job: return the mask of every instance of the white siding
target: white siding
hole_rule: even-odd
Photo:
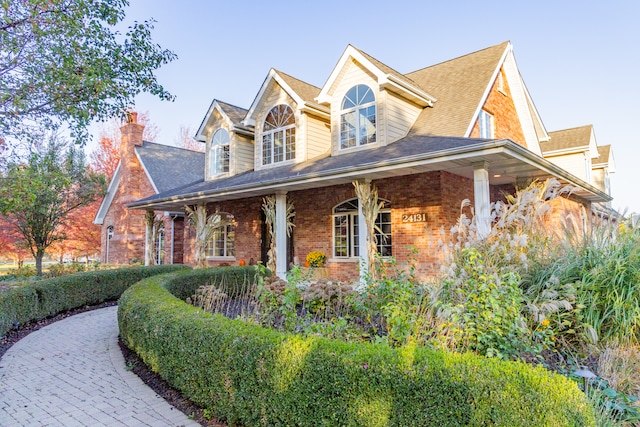
[[[252,170],[254,167],[254,144],[252,139],[248,137],[234,133],[232,136],[232,157],[234,166],[230,173],[237,174]]]
[[[605,179],[605,169],[603,168],[599,168],[597,169],[593,169],[592,172],[592,184],[597,188],[605,192],[607,192],[606,184]]]
[[[585,159],[584,152],[577,153],[564,155],[551,157],[547,157],[547,161],[548,160],[566,170],[577,177],[589,182],[586,172]]]
[[[307,159],[311,159],[319,156],[327,152],[331,149],[331,133],[330,129],[331,127],[329,121],[307,114],[305,118],[307,134],[306,136],[307,146]]]
[[[388,144],[406,136],[420,113],[422,108],[399,97],[390,92],[386,91],[385,93],[386,103],[386,115],[385,120],[386,124],[387,136],[386,143]]]

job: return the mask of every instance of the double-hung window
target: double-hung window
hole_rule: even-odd
[[[280,104],[270,110],[265,119],[262,132],[262,164],[267,165],[295,159],[295,118],[293,110],[288,105]]]
[[[357,85],[350,89],[342,100],[340,116],[340,149],[345,149],[370,144],[376,142],[376,107],[375,96],[371,88],[365,85]]]
[[[205,249],[205,253],[207,257],[235,257],[235,228],[231,221],[233,217],[232,215],[224,213],[219,213],[215,215],[222,215],[227,219],[228,223],[215,229]]]
[[[334,207],[333,212],[333,256],[337,258],[345,258],[356,257],[360,256],[359,238],[361,226],[359,225],[358,213],[359,202],[357,198],[348,200]],[[390,202],[382,199],[383,207],[377,217],[375,231],[377,249],[380,256],[387,257],[392,255],[391,208]]]
[[[494,139],[494,119],[492,115],[484,110],[481,110],[479,117],[479,124],[480,138],[489,139]]]
[[[230,154],[230,137],[228,131],[221,128],[216,131],[213,136],[209,155],[210,171],[210,176],[213,176],[229,172]]]

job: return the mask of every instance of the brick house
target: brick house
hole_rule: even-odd
[[[204,153],[143,141],[142,137],[144,126],[136,122],[136,113],[131,113],[131,120],[121,128],[120,160],[93,223],[101,225],[101,263],[126,264],[145,261],[145,211],[126,209],[126,205],[137,200],[174,189],[202,179],[204,172]],[[156,241],[158,257],[153,263],[183,263],[183,254],[184,212],[159,211],[155,213],[163,218],[164,225]]]
[[[264,196],[276,196],[276,230],[277,274],[283,276],[291,262],[303,264],[307,253],[318,250],[328,255],[326,265],[334,278],[356,279],[367,239],[362,210],[351,182],[356,180],[374,183],[385,205],[378,216],[378,252],[383,256],[392,256],[400,262],[407,261],[416,249],[418,273],[425,276],[437,274],[440,257],[436,242],[443,239],[460,214],[462,199],[471,200],[480,228],[489,229],[489,204],[531,180],[553,177],[575,188],[570,198],[561,202],[568,210],[584,214],[595,203],[606,203],[611,199],[607,191],[549,159],[543,157],[542,145],[554,139],[544,126],[517,67],[511,44],[507,42],[404,75],[349,44],[323,86],[317,87],[272,68],[247,110],[214,99],[195,137],[206,145],[204,175],[197,182],[134,201],[138,196],[128,198],[128,212],[158,211],[183,212],[185,207],[205,203],[209,212],[227,213],[234,223],[217,232],[207,249],[209,264],[216,265],[265,260],[268,241],[261,207]],[[183,242],[185,246],[183,262],[194,263],[193,235],[187,227]],[[285,208],[292,201],[295,213],[293,234],[286,236]]]

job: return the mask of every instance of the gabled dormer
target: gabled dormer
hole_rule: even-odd
[[[316,103],[314,99],[321,89],[272,68],[246,115],[243,124],[255,128],[254,166],[256,170],[305,161],[326,154],[329,150],[329,109]]]
[[[548,141],[541,143],[541,146],[544,158],[560,166],[574,175],[589,183],[592,183],[592,159],[599,158],[598,148],[592,124],[579,127],[550,132]]]
[[[386,145],[406,136],[414,122],[424,108],[432,106],[436,100],[410,79],[349,44],[316,99],[319,103],[330,108],[331,114],[331,132],[332,154],[337,155],[355,150]]]
[[[214,100],[196,134],[195,139],[206,144],[205,157],[205,179],[209,180],[242,173],[253,169],[253,161],[254,149],[253,138],[254,132],[252,127],[244,126],[242,122],[248,110],[219,101]]]

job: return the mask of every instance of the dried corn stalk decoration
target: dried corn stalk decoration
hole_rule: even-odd
[[[265,215],[265,222],[267,231],[269,235],[270,246],[267,255],[268,259],[267,264],[268,269],[275,273],[276,271],[276,239],[275,241],[276,230],[275,226],[276,222],[276,197],[272,195],[263,198],[262,209]],[[287,236],[290,236],[294,226],[295,226],[293,222],[295,215],[294,206],[292,200],[287,200],[286,207],[286,230]]]
[[[379,202],[377,189],[368,182],[357,181],[353,181],[355,192],[359,202],[365,222],[365,227],[367,234],[365,251],[366,249],[368,256],[368,261],[367,270],[371,278],[375,280],[376,271],[375,266],[377,255],[377,245],[376,230],[382,235],[382,230],[376,225],[376,221],[381,210],[384,206],[384,202]]]
[[[156,243],[159,234],[163,226],[163,221],[161,216],[155,215],[153,211],[146,211],[145,217],[146,233],[146,243],[145,247],[146,251],[145,261],[145,265],[155,265],[158,257]]]
[[[188,217],[190,224],[194,227],[196,235],[195,238],[195,253],[196,263],[195,268],[207,268],[206,251],[207,243],[213,238],[215,231],[228,225],[231,224],[229,217],[216,211],[213,215],[207,215],[207,207],[204,203],[196,205],[192,208],[185,206],[185,211]]]

